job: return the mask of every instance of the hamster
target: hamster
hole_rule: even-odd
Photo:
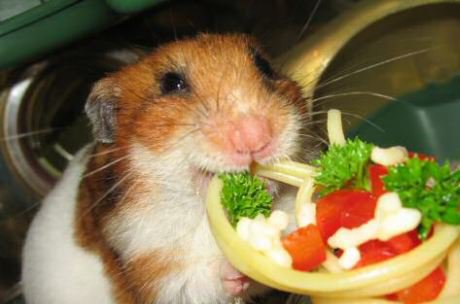
[[[163,45],[139,61],[97,82],[90,93],[85,109],[92,124],[95,142],[81,150],[69,165],[60,181],[45,199],[29,230],[24,248],[22,279],[25,297],[28,304],[111,303],[206,304],[228,303],[235,297],[249,297],[257,293],[248,279],[228,264],[216,244],[208,225],[205,205],[206,187],[211,177],[218,172],[248,170],[253,162],[268,163],[287,158],[298,160],[307,157],[312,145],[311,119],[308,104],[297,84],[274,70],[261,49],[250,36],[235,34],[221,35],[201,34],[195,37]]]

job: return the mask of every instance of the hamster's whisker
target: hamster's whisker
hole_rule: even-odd
[[[44,129],[27,132],[17,134],[5,137],[1,137],[0,140],[2,141],[6,141],[20,139],[33,136],[36,135],[51,133],[51,132],[62,129],[63,128],[46,128],[48,129]]]
[[[330,79],[318,84],[315,89],[323,88],[333,83],[340,81],[349,77],[381,66],[400,60],[417,55],[426,53],[432,50],[432,48],[426,48],[419,50],[410,52],[397,56],[392,57],[373,64],[367,66],[362,68],[359,68],[355,70],[340,76]]]
[[[321,147],[328,146],[329,144],[327,140],[324,136],[324,134],[322,135],[318,133],[313,139],[315,140],[315,142],[311,142],[306,148],[305,145],[302,149],[302,152],[309,152],[313,155],[317,155],[322,149]],[[300,161],[306,162],[308,160],[302,159]]]
[[[200,114],[200,116],[205,118],[209,118],[209,114],[210,110],[208,106],[201,96],[197,93],[196,92],[192,92],[192,93],[196,98],[198,101],[198,106],[194,109],[198,110],[198,114]],[[187,103],[186,101],[185,103]]]
[[[106,169],[111,166],[122,161],[122,160],[126,159],[131,156],[129,154],[124,156],[123,156],[116,159],[115,160],[108,163],[94,170],[83,175],[83,178],[85,178],[90,176],[96,173]]]
[[[317,143],[313,148],[313,150],[317,149],[317,148],[326,143],[328,143],[326,139],[321,136],[318,137],[321,139],[323,139]]]
[[[341,71],[337,71],[335,76],[330,77],[322,80],[314,88],[315,91],[319,89],[340,81],[354,75],[397,61],[421,54],[423,54],[433,50],[433,47],[429,47],[409,52],[403,54],[378,61],[375,63],[366,65],[362,68],[363,62],[358,63],[348,67],[343,68]],[[305,76],[309,76],[316,75],[316,77],[311,77],[311,80],[303,85],[307,86],[316,82],[317,77],[320,77],[324,69],[318,67],[305,74]],[[279,64],[281,70],[286,63],[286,62],[283,62]],[[297,68],[300,70],[305,67],[301,66]],[[292,77],[292,73],[288,76]]]
[[[313,118],[314,116],[323,115],[327,114],[327,110],[316,110],[314,111],[313,111],[301,114],[301,117],[304,119],[309,118]]]
[[[134,172],[132,171],[128,171],[128,173],[127,173],[115,183],[98,199],[93,203],[90,206],[83,214],[83,216],[87,215],[89,213],[101,202],[118,187],[132,175],[133,175]]]
[[[316,139],[317,137],[317,135],[316,134],[301,132],[300,131],[298,135],[306,138],[311,138]]]
[[[8,216],[2,219],[0,219],[0,224],[6,223],[6,222],[16,218],[19,217],[23,216],[28,213],[34,211],[37,207],[41,206],[41,202],[40,200],[36,200],[32,203],[27,205],[24,209],[16,210],[9,214],[8,215]]]
[[[328,144],[327,139],[326,141],[323,137],[315,135],[309,134],[301,134],[300,132],[299,136],[303,138],[307,138],[317,140],[321,142],[322,143]]]
[[[321,0],[317,0],[314,7],[313,8],[310,13],[307,20],[300,31],[296,39],[296,43],[299,42],[307,30],[308,30],[311,23],[321,3]]]
[[[317,12],[320,5],[322,1],[321,0],[317,0],[307,19],[305,23],[302,27],[295,40],[294,44],[296,44],[301,40],[305,33],[309,28],[314,17]],[[285,57],[283,61],[279,63],[278,68],[281,71],[286,64],[289,59],[288,57]]]
[[[200,127],[196,127],[196,128],[190,130],[183,134],[183,135],[173,142],[172,142],[165,148],[170,149],[172,149],[176,147],[176,145],[180,144],[184,138],[185,139],[188,136],[196,132],[200,131],[201,128]]]
[[[397,99],[396,98],[385,94],[369,91],[350,91],[352,92],[347,92],[332,94],[330,94],[312,99],[312,101],[316,103],[315,106],[318,106],[324,104],[324,101],[335,98],[340,97],[354,96],[369,95],[369,96],[381,98],[387,100],[394,101]],[[323,102],[318,103],[316,102],[321,101]]]
[[[123,146],[125,147],[119,147],[113,148],[99,152],[87,155],[91,158],[95,157],[112,153],[120,150],[130,148],[127,146]]]
[[[299,120],[302,125],[302,129],[304,129],[308,127],[315,126],[322,124],[325,120],[314,119],[313,120],[311,116],[305,115],[303,115],[299,117]]]
[[[192,92],[192,96],[193,95],[198,99],[199,105],[198,107],[192,107],[192,105],[187,101],[183,101],[181,104],[192,112],[197,113],[202,117],[203,117],[207,118],[208,116],[206,107],[200,97],[194,92]]]
[[[134,181],[124,193],[120,198],[119,200],[120,204],[123,204],[124,202],[128,197],[131,192],[140,184],[142,179],[136,179],[138,180],[134,180]],[[127,173],[130,174],[131,172]]]
[[[321,145],[321,143],[314,146],[312,146],[308,149],[303,148],[301,151],[303,153],[298,153],[294,155],[290,156],[285,159],[290,160],[291,160],[295,162],[308,163],[311,158],[311,156],[317,154],[318,150],[317,147]]]
[[[371,120],[367,119],[361,115],[354,113],[343,111],[341,112],[343,116],[347,116],[351,117],[356,118],[364,122],[369,124],[370,125],[383,133],[385,130],[381,127],[373,122]]]
[[[431,47],[409,52],[382,60],[378,58],[373,59],[371,58],[359,62],[345,67],[340,70],[336,71],[335,75],[325,79],[318,83],[314,90],[316,90],[324,86],[324,83],[333,81],[334,83],[336,78],[341,78],[340,80],[346,78],[351,74],[353,75],[367,70],[387,64],[391,63],[396,60],[409,58],[413,56],[433,50],[433,47]],[[323,72],[322,68],[319,67],[306,74],[306,75],[310,76],[318,73],[317,78],[321,72]],[[305,85],[310,85],[316,81],[315,77]],[[376,63],[366,63],[366,61],[376,61]],[[362,69],[364,71],[358,71]]]

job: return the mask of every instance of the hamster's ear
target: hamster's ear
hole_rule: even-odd
[[[92,125],[93,130],[93,134],[96,140],[103,143],[113,143],[114,141],[116,129],[116,110],[120,93],[120,89],[116,84],[114,80],[110,78],[106,78],[99,81],[94,85],[85,105],[85,111]]]

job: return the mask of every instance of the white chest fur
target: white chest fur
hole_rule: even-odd
[[[118,253],[123,261],[127,263],[156,250],[168,249],[171,253],[163,258],[182,265],[180,272],[171,273],[157,281],[147,283],[142,288],[161,288],[153,303],[160,304],[227,304],[230,298],[222,288],[220,266],[225,259],[215,243],[208,225],[205,207],[201,198],[193,190],[193,186],[182,183],[162,184],[163,191],[152,193],[147,192],[136,196],[136,208],[131,208],[109,220],[105,229],[107,240]],[[82,303],[115,304],[115,300],[110,279],[105,275],[101,258],[78,245],[74,237],[75,230],[77,194],[78,188],[87,160],[85,149],[78,154],[69,166],[60,182],[44,201],[40,210],[32,224],[25,243],[23,261],[23,278],[24,293],[28,304],[78,304]],[[185,173],[178,169],[162,170],[161,164],[171,163],[163,159],[154,159],[138,146],[134,154],[138,160],[131,162],[134,168],[139,167],[150,172],[165,172],[164,180],[172,180],[169,176],[182,176],[182,180],[192,180],[183,177]],[[143,175],[148,178],[143,180],[155,180],[154,176]],[[181,159],[176,155],[172,155],[172,159]]]
[[[74,242],[74,226],[77,191],[81,176],[86,162],[85,151],[81,151],[75,158],[69,166],[60,182],[44,201],[40,210],[31,225],[25,244],[23,255],[22,283],[25,297],[28,304],[73,304],[90,303],[107,304],[114,303],[111,293],[109,280],[103,275],[103,267],[99,257],[83,249]]]

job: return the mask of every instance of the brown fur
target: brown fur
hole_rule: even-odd
[[[112,250],[105,240],[103,232],[104,219],[108,217],[113,211],[113,197],[102,200],[96,204],[112,185],[108,181],[114,177],[112,170],[103,170],[88,176],[82,180],[79,192],[76,219],[76,229],[75,235],[78,243],[83,247],[101,256],[107,274],[111,279],[114,285],[113,290],[116,299],[119,304],[135,304],[135,293],[131,290],[130,285],[123,273],[124,269],[123,265],[119,259],[117,253]],[[88,164],[86,174],[93,172],[108,162],[112,157],[111,153],[107,153],[91,158]],[[94,152],[95,154],[104,153],[105,149],[99,146]]]
[[[138,64],[126,68],[111,76],[108,90],[115,91],[120,102],[117,113],[117,140],[120,145],[128,145],[134,137],[142,143],[158,153],[173,145],[173,140],[178,138],[177,133],[183,126],[204,118],[204,112],[210,112],[214,118],[208,123],[209,136],[220,150],[225,149],[224,143],[226,139],[221,136],[219,125],[235,118],[239,115],[232,106],[232,101],[222,100],[232,95],[237,84],[242,92],[246,93],[244,98],[250,100],[258,100],[259,103],[250,105],[250,111],[262,115],[267,115],[269,121],[274,122],[272,126],[275,135],[284,127],[277,117],[286,115],[278,100],[272,100],[272,94],[278,94],[287,103],[294,103],[303,112],[306,106],[299,89],[293,82],[282,76],[271,86],[266,86],[258,70],[254,67],[249,53],[249,45],[255,43],[250,38],[240,35],[214,36],[203,35],[196,39],[183,41],[179,44],[167,44],[145,58]],[[159,76],[172,69],[182,70],[188,75],[193,75],[193,79],[186,79],[194,89],[192,96],[160,96]],[[249,73],[240,73],[240,66],[248,67]],[[248,52],[241,52],[241,45],[247,45]],[[218,112],[225,113],[223,117],[219,117]],[[194,57],[193,61],[185,58]],[[221,66],[224,61],[228,66]],[[207,92],[201,94],[195,92]],[[249,91],[252,95],[246,95]],[[186,52],[187,56],[182,55]]]
[[[151,303],[158,291],[159,286],[151,286],[150,282],[165,276],[178,269],[177,262],[174,267],[163,259],[160,263],[158,256],[168,256],[163,252],[153,252],[146,256],[142,256],[125,263],[121,259],[105,240],[104,229],[106,220],[120,212],[125,212],[125,201],[133,203],[128,205],[131,209],[136,203],[135,198],[142,190],[135,185],[137,192],[130,189],[134,182],[128,181],[120,185],[116,190],[108,195],[109,190],[118,180],[114,177],[121,176],[126,172],[127,161],[122,161],[104,170],[99,170],[105,165],[125,155],[124,149],[109,151],[114,148],[99,145],[93,153],[96,157],[91,157],[87,166],[86,177],[81,181],[78,200],[76,230],[76,238],[81,246],[100,255],[104,264],[106,273],[113,283],[113,291],[118,304]]]
[[[125,274],[137,292],[137,303],[152,303],[152,299],[156,298],[161,288],[158,284],[154,284],[160,279],[176,271],[182,267],[177,264],[174,266],[169,263],[165,262],[164,257],[172,255],[171,253],[165,252],[152,252],[152,253],[137,258],[127,264]]]

